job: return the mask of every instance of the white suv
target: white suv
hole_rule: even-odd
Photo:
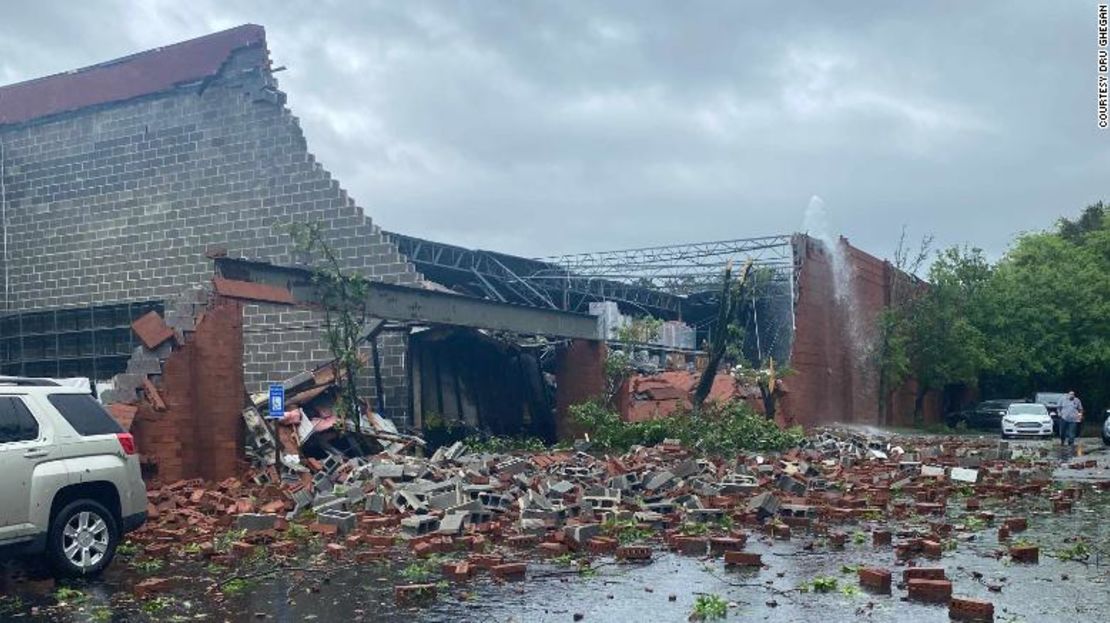
[[[56,573],[65,576],[98,574],[111,562],[121,535],[138,527],[146,520],[147,499],[133,437],[118,425],[91,395],[79,389],[63,387],[50,380],[0,376],[0,553],[37,554],[45,552]]]

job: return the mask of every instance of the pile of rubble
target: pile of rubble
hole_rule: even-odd
[[[151,490],[150,524],[137,535],[148,555],[192,542],[197,553],[228,564],[263,543],[271,553],[294,555],[303,544],[291,537],[292,526],[304,524],[326,541],[327,555],[359,561],[466,551],[469,557],[443,565],[447,579],[462,580],[483,569],[501,578],[524,576],[530,555],[559,556],[572,551],[586,556],[609,555],[624,561],[649,561],[659,543],[688,555],[723,555],[727,565],[762,566],[761,555],[744,550],[749,538],[790,539],[796,531],[822,539],[831,547],[844,546],[849,529],[869,531],[871,543],[892,553],[891,564],[940,558],[956,527],[946,519],[948,508],[960,499],[964,514],[997,531],[1003,541],[1026,526],[1024,517],[1002,517],[979,509],[983,499],[1047,493],[1049,459],[1019,456],[1003,441],[952,438],[914,449],[915,439],[879,439],[860,434],[824,431],[807,439],[803,446],[778,455],[742,455],[729,460],[696,458],[676,442],[637,448],[621,456],[593,455],[580,450],[529,454],[468,453],[460,443],[438,449],[429,459],[386,452],[352,458],[332,449],[325,459],[305,458],[295,483],[277,477],[274,465],[254,471],[246,482],[231,479],[210,487],[199,481],[183,481]],[[910,599],[951,601],[960,608],[987,608],[952,598],[952,583],[942,569],[908,569],[904,582]],[[861,586],[890,593],[891,570],[868,567],[858,573]],[[1068,512],[1081,490],[1073,487],[1051,495],[1055,512]],[[399,601],[434,592],[435,584],[397,587]],[[1037,562],[1036,548],[1022,545],[1007,552],[1016,562]],[[214,546],[214,536],[235,529],[237,540],[222,549]]]
[[[424,441],[418,437],[400,433],[391,421],[373,412],[364,403],[360,409],[360,422],[341,423],[337,411],[338,375],[334,364],[328,363],[289,379],[283,383],[286,399],[284,416],[274,421],[261,415],[268,411],[269,395],[265,393],[253,395],[242,414],[247,434],[245,452],[255,468],[273,476],[277,474],[287,481],[295,481],[310,470],[305,465],[306,459],[335,460],[362,456],[383,448],[389,455],[398,455],[417,446],[424,447]]]

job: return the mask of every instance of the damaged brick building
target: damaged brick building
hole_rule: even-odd
[[[264,28],[248,25],[73,71],[0,87],[0,204],[3,208],[0,265],[0,374],[107,380],[122,375],[131,394],[172,365],[132,332],[132,323],[154,311],[176,331],[192,332],[204,314],[214,335],[198,337],[185,346],[189,363],[174,363],[185,386],[217,373],[234,389],[223,401],[234,406],[239,386],[253,393],[331,358],[321,339],[321,313],[271,297],[246,296],[213,288],[214,271],[257,282],[273,277],[264,267],[292,267],[304,264],[283,224],[314,221],[323,224],[344,267],[385,285],[439,288],[483,297],[515,314],[523,309],[544,310],[552,328],[580,322],[585,301],[608,301],[621,285],[609,279],[583,278],[587,291],[549,290],[554,264],[497,254],[480,253],[383,232],[315,159],[273,76]],[[553,364],[547,342],[499,344],[483,333],[442,330],[410,333],[407,327],[377,336],[379,381],[366,388],[381,410],[402,425],[422,425],[431,413],[473,423],[483,411],[498,413],[498,428],[517,416],[488,406],[507,399],[534,415],[548,399],[564,414],[569,403],[591,397],[603,383],[604,343],[565,339]],[[808,424],[839,419],[878,424],[876,388],[852,358],[851,326],[869,327],[889,295],[890,266],[847,245],[860,306],[853,319],[837,304],[829,255],[817,241],[800,235],[775,237],[789,276],[789,297],[763,310],[784,336],[770,347],[794,369],[784,402],[786,422]],[[631,301],[640,309],[659,309],[664,318],[686,320],[673,294],[640,288]],[[512,362],[493,385],[481,387],[467,361],[492,360]],[[225,426],[194,431],[212,446],[225,445],[238,419],[237,404]],[[242,352],[239,374],[195,361],[220,361],[213,349],[229,346]],[[194,450],[178,448],[170,453],[184,476],[204,472]],[[544,397],[544,374],[561,377],[557,395]],[[213,411],[209,395],[183,409]],[[566,436],[564,420],[538,426]],[[223,463],[200,475],[215,478],[231,469]],[[529,391],[498,392],[495,386],[518,384]],[[379,297],[388,303],[404,293],[384,290]],[[150,430],[151,439],[172,437],[170,430]],[[409,312],[397,306],[385,311],[403,319]],[[472,291],[475,274],[490,289]],[[498,311],[471,308],[474,318]],[[572,281],[570,272],[554,275],[564,284]],[[183,400],[180,388],[166,402]],[[186,426],[184,418],[162,428]],[[562,331],[562,338],[589,332]]]

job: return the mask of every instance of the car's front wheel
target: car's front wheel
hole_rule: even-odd
[[[76,500],[66,505],[56,516],[50,527],[48,538],[48,553],[52,566],[59,575],[69,577],[95,575],[104,570],[110,563],[115,553],[119,538],[118,527],[114,517],[104,506],[93,500]]]

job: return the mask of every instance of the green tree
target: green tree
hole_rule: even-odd
[[[617,340],[621,342],[637,344],[649,344],[659,338],[659,335],[664,323],[664,320],[650,316],[632,318],[629,323],[617,329]]]
[[[1103,217],[1105,211],[1102,202],[1088,207],[1076,221],[1060,219],[1056,231],[1032,233],[1021,236],[995,268],[983,301],[978,321],[988,339],[994,362],[986,373],[994,387],[1024,394],[1045,389],[1078,389],[1099,404],[1105,404],[1110,383],[1110,220]]]
[[[914,406],[914,421],[921,424],[924,400],[929,391],[942,389],[951,384],[975,385],[982,371],[991,365],[986,339],[977,321],[982,319],[980,304],[992,274],[991,268],[981,250],[954,247],[938,253],[929,273],[929,285],[921,285],[921,291],[904,309],[904,333],[905,369],[917,382]]]
[[[695,409],[700,409],[711,390],[719,367],[731,348],[735,348],[738,335],[743,335],[737,318],[745,293],[746,283],[752,271],[753,262],[749,259],[742,268],[738,278],[733,278],[731,260],[724,270],[715,329],[709,341],[707,366],[700,377],[691,400]]]
[[[910,354],[910,324],[918,298],[928,290],[916,275],[927,260],[932,242],[932,236],[924,236],[915,250],[907,246],[906,228],[903,228],[891,267],[890,298],[888,306],[879,313],[876,320],[876,335],[870,346],[869,360],[873,363],[878,379],[879,418],[881,423],[889,424],[892,418],[889,409],[891,395],[909,378],[912,371],[912,362]]]
[[[358,273],[344,271],[337,255],[327,242],[320,223],[293,223],[287,228],[298,251],[308,257],[312,264],[312,279],[325,315],[324,336],[337,370],[338,399],[335,406],[339,429],[343,429],[353,422],[355,431],[361,433],[361,403],[358,387],[358,376],[366,366],[359,351],[368,317],[367,304],[370,282]]]

